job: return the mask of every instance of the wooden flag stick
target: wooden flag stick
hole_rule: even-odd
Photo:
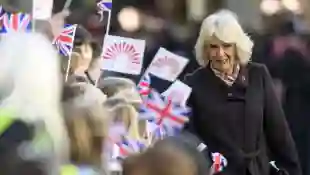
[[[66,71],[65,78],[65,82],[67,82],[68,81],[69,73],[71,65],[71,58],[72,58],[70,53],[68,60]]]
[[[110,28],[111,14],[111,10],[106,11],[108,12],[108,16],[106,28],[105,36],[106,38],[109,34]],[[101,73],[100,75],[97,79],[95,83],[96,88],[98,85],[99,79],[100,81]]]
[[[109,35],[110,28],[111,14],[111,10],[108,10],[108,16],[106,29],[105,36]]]

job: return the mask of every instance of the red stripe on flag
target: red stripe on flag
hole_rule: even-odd
[[[152,104],[148,103],[147,102],[147,107],[159,113],[160,117],[157,123],[159,125],[161,125],[164,119],[166,119],[166,118],[174,121],[180,123],[184,123],[184,120],[183,120],[178,117],[171,114],[170,109],[171,111],[172,102],[173,101],[169,100],[167,105],[164,109],[160,109],[160,108]]]

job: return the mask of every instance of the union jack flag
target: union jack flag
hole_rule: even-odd
[[[57,46],[56,47],[60,54],[64,55],[65,56],[70,56],[72,52],[74,39],[75,35],[75,33],[77,26],[76,24],[72,25],[66,25],[60,34],[54,39],[53,44]]]
[[[31,17],[29,14],[19,13],[13,14],[15,13],[9,13],[1,12],[2,18],[2,28],[0,32],[1,33],[5,33],[21,31],[27,32],[31,31]]]
[[[124,158],[132,154],[137,153],[144,149],[146,146],[146,145],[137,140],[127,138],[123,138],[125,139],[120,143],[117,144],[119,148],[119,158]]]
[[[156,140],[161,139],[163,139],[166,134],[165,129],[166,128],[162,127],[151,121],[147,121],[147,132],[149,133],[149,137],[150,136]]]
[[[98,6],[99,11],[108,11],[112,10],[112,0],[102,0],[97,3],[97,8]]]
[[[213,174],[219,173],[219,172],[223,171],[223,170],[227,165],[227,161],[226,159],[222,154],[218,153],[212,153],[213,167]]]
[[[166,100],[156,91],[152,89],[150,92],[150,94],[147,99],[145,99],[140,109],[140,118],[142,119],[154,121],[157,125],[164,125],[168,127],[169,128],[183,128],[184,124],[189,121],[188,116],[190,109],[188,108],[174,103],[170,100]]]
[[[0,20],[2,20],[4,16],[6,13],[6,12],[2,6],[0,6]]]
[[[97,3],[98,13],[100,16],[100,21],[102,21],[103,17],[103,12],[106,11],[111,12],[112,8],[112,0],[102,0]]]
[[[151,90],[151,78],[149,74],[147,73],[144,75],[143,76],[137,86],[138,91],[140,95],[144,97],[149,95],[149,94]]]

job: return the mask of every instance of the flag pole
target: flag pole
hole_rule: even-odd
[[[69,81],[68,80],[69,73],[71,64],[71,60],[72,56],[71,58],[72,53],[72,51],[69,55],[68,59],[67,70],[66,68],[65,82]],[[63,11],[67,10],[70,6],[72,2],[72,0],[66,0],[65,4],[63,8]],[[75,32],[74,30],[74,34],[75,36]]]
[[[68,59],[67,67],[65,77],[65,82],[69,81],[68,80],[68,78],[69,74],[71,65],[72,53],[72,48],[71,46],[71,50],[69,54]],[[77,26],[75,23],[74,27],[75,27],[73,34],[74,38],[76,36],[75,35]],[[73,38],[73,43],[74,41],[74,40]]]
[[[108,16],[106,28],[105,35],[106,38],[109,34],[110,28],[111,14],[111,10],[106,11],[108,12]],[[101,72],[100,75],[97,79],[95,83],[96,88],[98,85],[99,80],[101,76]]]
[[[69,73],[71,64],[71,55],[70,53],[68,60],[66,71],[65,78],[65,82],[69,81],[68,80]]]
[[[109,34],[110,28],[111,14],[111,10],[108,10],[108,19],[106,29],[105,36],[107,36]]]

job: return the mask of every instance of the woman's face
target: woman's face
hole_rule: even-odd
[[[220,40],[215,36],[214,36],[206,43],[205,48],[205,54],[209,60],[213,67],[214,68],[218,70],[223,72],[227,72],[232,71],[235,63],[235,57],[236,53],[235,46],[233,43],[226,43]]]

